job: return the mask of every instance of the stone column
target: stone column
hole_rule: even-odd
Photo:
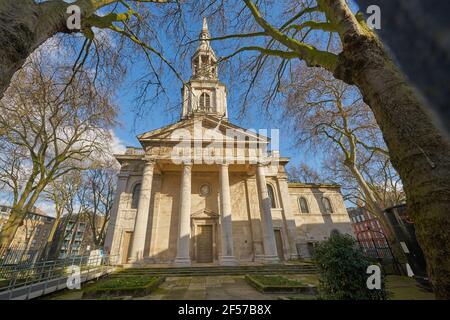
[[[275,236],[272,219],[271,210],[271,206],[270,199],[268,193],[265,175],[265,171],[264,165],[258,164],[257,169],[257,180],[261,214],[263,237],[265,255],[264,259],[266,263],[275,263],[279,262],[276,245]]]
[[[174,264],[181,267],[191,265],[190,254],[190,245],[191,223],[191,180],[192,164],[183,164],[183,169],[182,173],[180,199],[179,232],[177,247],[177,255],[175,259]]]
[[[146,237],[149,214],[150,204],[152,189],[154,166],[155,165],[154,160],[147,159],[144,166],[143,175],[140,192],[137,212],[135,220],[135,225],[133,234],[133,238],[131,247],[130,262],[135,262],[143,259],[144,253],[145,241]]]
[[[220,194],[221,216],[221,248],[220,265],[236,265],[237,261],[234,255],[233,241],[232,224],[232,220],[231,199],[230,192],[229,179],[228,164],[220,164]]]
[[[281,197],[283,212],[285,228],[286,228],[289,242],[290,252],[290,259],[295,259],[299,258],[296,245],[297,231],[295,220],[292,210],[291,201],[288,188],[287,177],[282,177],[277,179]]]
[[[117,187],[113,205],[111,212],[111,216],[110,220],[108,224],[104,247],[108,254],[108,251],[112,255],[116,255],[119,253],[115,245],[114,247],[114,242],[118,236],[121,231],[116,229],[118,229],[117,222],[119,216],[120,216],[119,212],[121,195],[126,191],[126,187],[129,176],[129,172],[120,172],[118,175]]]

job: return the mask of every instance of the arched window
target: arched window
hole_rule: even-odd
[[[302,213],[309,213],[309,209],[306,199],[304,197],[300,197],[298,200],[300,211]]]
[[[267,184],[268,195],[271,203],[271,208],[276,208],[275,196],[274,191],[271,185],[269,184]]]
[[[211,106],[211,102],[210,95],[206,93],[202,93],[200,97],[200,109],[203,110],[208,110],[210,107]]]
[[[139,183],[135,185],[133,189],[132,196],[131,208],[133,209],[137,209],[138,208],[141,185],[140,183]]]
[[[324,197],[323,196],[322,201],[326,214],[330,214],[333,213],[333,209],[332,208],[330,199],[326,197]]]

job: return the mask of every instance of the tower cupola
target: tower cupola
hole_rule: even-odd
[[[202,29],[199,35],[199,45],[193,55],[191,60],[192,66],[192,75],[189,81],[185,85],[182,90],[183,105],[181,118],[185,119],[198,114],[209,114],[227,118],[227,94],[225,85],[220,82],[218,76],[218,68],[217,64],[218,60],[211,46],[210,39],[211,39],[206,18],[203,18],[203,22]]]

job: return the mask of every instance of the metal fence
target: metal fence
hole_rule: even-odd
[[[359,247],[365,256],[370,258],[380,263],[384,270],[386,272],[400,275],[405,274],[401,264],[398,262],[386,237],[383,233],[377,231],[371,230],[373,232],[369,238],[365,238],[361,237],[362,231],[356,234]]]
[[[15,265],[19,265],[23,264],[28,265],[37,262],[37,260],[41,258],[45,248],[44,246],[40,247],[31,246],[27,245],[16,245],[4,247],[0,246],[0,269],[2,266]]]
[[[110,272],[114,269],[116,256],[100,255],[90,256],[76,256],[64,259],[49,261],[36,262],[29,264],[22,263],[18,264],[5,264],[0,267],[0,299],[28,299],[62,289],[67,287],[67,279],[74,275],[74,269],[78,274],[80,283],[99,277]]]

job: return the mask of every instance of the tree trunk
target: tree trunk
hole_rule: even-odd
[[[45,249],[44,251],[41,259],[45,260],[49,260],[49,258],[51,251],[53,242],[61,219],[60,215],[58,215],[54,221],[46,242]],[[57,251],[57,247],[56,250],[54,251]]]
[[[60,31],[66,31],[66,14],[65,10],[68,5],[62,1],[45,2],[42,4],[36,4],[34,0],[2,0],[0,3],[0,76],[0,100],[8,87],[13,76],[23,65],[30,54],[48,39]]]
[[[346,164],[347,167],[351,172],[356,179],[359,186],[363,192],[365,197],[365,201],[368,208],[367,208],[373,215],[377,217],[384,228],[389,234],[385,236],[392,238],[392,233],[386,218],[383,213],[383,208],[379,205],[379,201],[377,199],[357,167],[351,164]]]
[[[394,233],[385,215],[383,208],[379,204],[378,200],[370,188],[362,175],[356,166],[350,164],[346,164],[346,165],[355,177],[357,181],[359,186],[362,190],[364,194],[367,208],[369,212],[375,216],[381,224],[387,240],[392,252],[393,256],[395,260],[394,263],[400,263],[406,262],[406,258],[404,254],[398,241],[396,241]],[[401,273],[404,271],[402,270],[396,270]],[[397,264],[394,267],[397,269]]]
[[[335,76],[350,84],[354,84],[358,86],[366,103],[370,106],[380,127],[389,150],[392,162],[403,181],[409,213],[414,218],[417,238],[425,254],[429,274],[437,298],[450,299],[450,142],[432,121],[432,117],[425,109],[422,102],[393,63],[377,38],[369,31],[354,28],[353,33],[350,28],[342,38],[343,50],[339,57],[338,66],[335,71]]]

